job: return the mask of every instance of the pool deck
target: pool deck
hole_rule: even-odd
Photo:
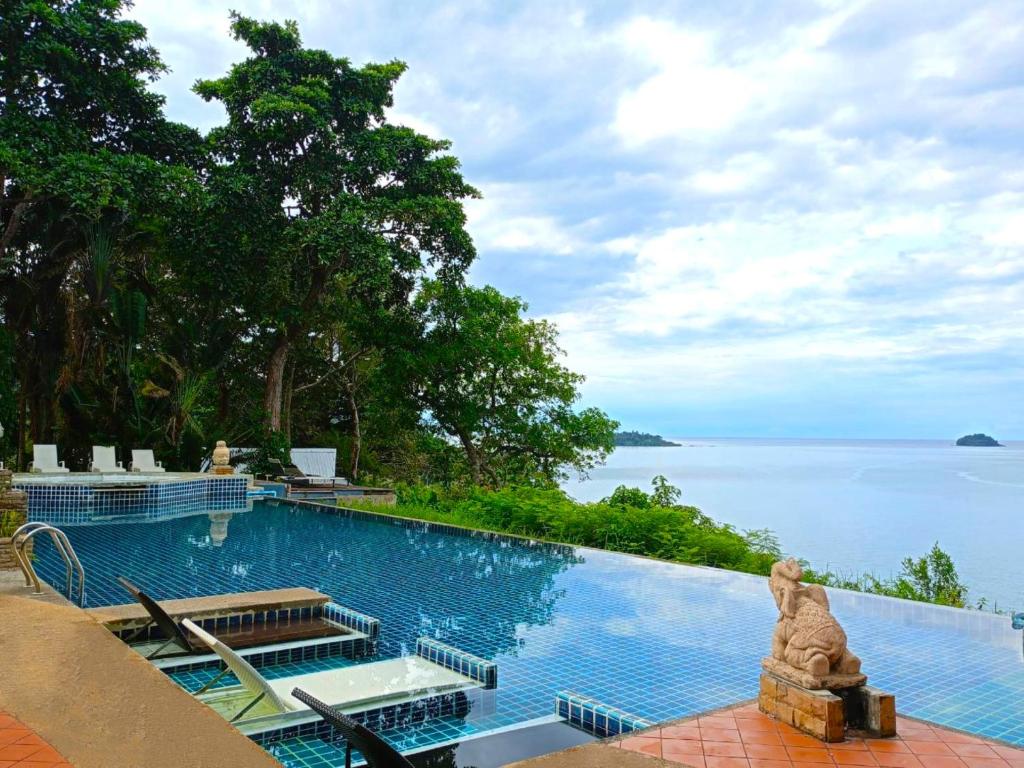
[[[0,730],[0,738],[13,739],[0,749],[0,768],[64,765],[58,758],[80,768],[110,768],[120,766],[223,768],[228,765],[249,768],[281,768],[274,758],[113,636],[102,625],[79,608],[0,594],[0,711],[19,723]],[[33,760],[33,755],[47,758],[43,761]]]
[[[647,757],[637,768],[684,765],[692,768],[913,768],[1024,768],[1024,750],[913,719],[898,717],[898,737],[886,739],[874,739],[850,735],[843,743],[825,744],[759,712],[755,704],[744,705],[678,721],[617,738],[518,763],[514,768],[588,768],[600,766],[632,766],[623,752]]]
[[[314,590],[302,587],[288,588],[177,599],[161,600],[160,605],[171,617],[188,617],[194,620],[250,611],[268,611],[326,605],[330,601],[330,597]],[[97,607],[86,609],[86,613],[112,630],[119,630],[151,622],[149,614],[137,601],[123,604]]]

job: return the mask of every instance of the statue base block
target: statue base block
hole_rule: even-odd
[[[848,727],[874,737],[890,737],[896,735],[895,697],[865,685],[846,686],[833,691],[824,688],[808,689],[766,672],[760,676],[759,710],[822,741],[831,743],[844,741]]]
[[[211,468],[211,472],[216,475],[234,475],[234,468],[230,466],[214,466]]]
[[[762,659],[762,667],[765,672],[809,690],[835,690],[865,685],[868,676],[860,673],[854,674],[832,674],[822,677],[817,677],[805,671],[797,669],[784,662],[772,657]]]

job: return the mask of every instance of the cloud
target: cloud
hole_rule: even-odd
[[[627,1],[611,5],[520,0],[508,3],[271,3],[267,0],[239,0],[230,6],[257,17],[297,17],[306,42],[359,62],[403,59],[410,69],[397,88],[393,118],[452,143],[468,178],[485,196],[466,206],[480,256],[471,277],[525,297],[534,313],[559,322],[568,365],[588,375],[584,400],[654,429],[681,433],[923,435],[955,433],[967,413],[1024,436],[1019,394],[1024,372],[1024,149],[1024,4],[1018,0],[936,0],[925,13],[912,0],[798,0],[737,6]],[[209,128],[223,117],[218,106],[203,104],[187,91],[196,78],[217,76],[245,52],[226,35],[228,4],[188,1],[174,5],[144,0],[134,8],[174,72],[159,84],[171,115]]]

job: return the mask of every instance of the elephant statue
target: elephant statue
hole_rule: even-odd
[[[860,672],[861,660],[847,649],[847,635],[830,611],[829,602],[824,588],[817,584],[806,585],[799,583],[804,573],[795,559],[777,562],[772,566],[769,585],[779,610],[779,616],[772,640],[772,658],[820,679],[832,674],[856,675]]]

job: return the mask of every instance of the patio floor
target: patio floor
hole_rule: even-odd
[[[702,717],[689,719],[606,743],[607,747],[631,750],[697,768],[824,768],[839,766],[856,766],[866,768],[1024,768],[1024,750],[1019,749],[919,721],[898,718],[898,737],[889,739],[851,737],[838,744],[825,744],[760,713],[755,705],[750,704]]]
[[[63,756],[32,730],[16,719],[0,711],[0,768],[70,768],[71,764],[65,760]]]

